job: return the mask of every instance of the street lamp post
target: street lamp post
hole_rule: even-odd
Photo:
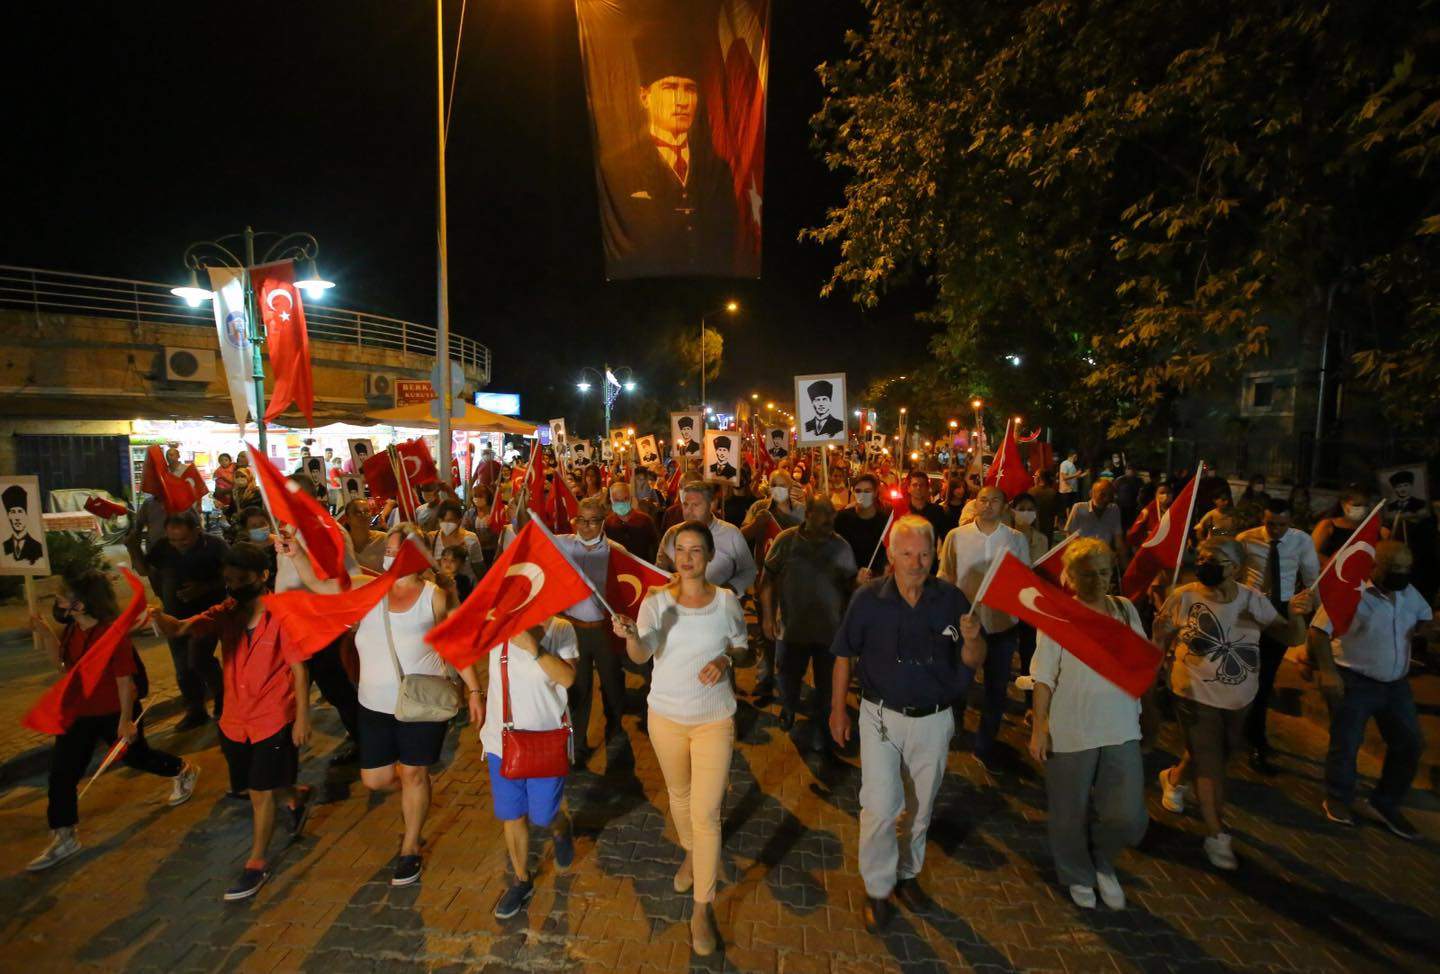
[[[608,442],[610,437],[611,415],[613,403],[622,390],[626,392],[633,392],[637,386],[633,370],[627,366],[613,368],[606,362],[600,371],[588,366],[581,368],[581,378],[576,385],[578,390],[583,394],[589,391],[591,383],[584,378],[586,373],[594,373],[601,385],[604,416],[605,438]]]
[[[244,295],[247,337],[251,345],[253,390],[259,450],[267,452],[267,437],[264,416],[264,375],[261,348],[264,338],[261,330],[251,271],[256,266],[255,245],[257,236],[276,238],[257,263],[264,264],[277,260],[288,259],[309,261],[308,277],[294,283],[314,301],[334,284],[321,277],[316,266],[319,246],[315,236],[306,232],[257,232],[247,225],[242,233],[225,235],[210,241],[198,241],[187,245],[182,262],[190,274],[190,284],[170,289],[171,293],[184,299],[193,307],[213,298],[213,293],[199,284],[198,273],[210,265],[235,268],[241,272]],[[244,259],[237,255],[221,241],[243,240]]]
[[[706,416],[707,416],[705,386],[706,382],[705,349],[706,317],[723,312],[735,315],[739,310],[738,301],[730,300],[721,308],[700,315],[700,402],[702,418],[702,423],[707,423]]]

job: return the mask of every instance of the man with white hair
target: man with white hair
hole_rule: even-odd
[[[963,698],[986,655],[986,642],[969,600],[957,587],[930,574],[937,547],[932,526],[924,518],[908,514],[893,524],[888,554],[894,573],[863,585],[852,599],[830,650],[834,656],[830,721],[831,736],[843,749],[856,732],[847,708],[847,692],[854,667],[860,683],[859,726],[861,761],[859,867],[866,890],[864,917],[867,930],[877,934],[890,921],[892,892],[913,912],[926,904],[916,882],[924,861],[926,835],[946,763],[954,726],[953,703]],[[903,815],[905,837],[896,836]]]

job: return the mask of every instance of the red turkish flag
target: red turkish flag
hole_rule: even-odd
[[[1101,676],[1137,699],[1154,684],[1162,653],[1153,643],[1135,632],[1125,623],[1085,606],[1072,596],[1032,571],[1007,550],[992,566],[976,595],[975,602],[1024,620],[1049,636]]]
[[[1320,601],[1332,625],[1332,636],[1342,636],[1348,631],[1359,603],[1364,582],[1370,578],[1375,562],[1375,546],[1378,542],[1381,524],[1379,514],[1384,505],[1383,500],[1370,513],[1327,565],[1316,584]]]
[[[412,488],[426,483],[439,481],[434,461],[424,441],[416,439],[397,444],[392,448],[396,454],[396,462]],[[396,499],[400,493],[392,462],[386,451],[374,454],[364,463],[362,470],[372,496],[388,499]]]
[[[711,141],[717,155],[729,163],[737,231],[735,246],[738,272],[748,276],[758,276],[761,239],[761,211],[764,192],[764,136],[766,117],[767,66],[770,10],[769,0],[721,0],[716,13],[716,21],[707,33],[719,43],[713,52],[719,63],[703,73],[704,97],[710,124]]]
[[[395,561],[389,569],[372,580],[340,593],[320,594],[298,589],[262,598],[266,609],[277,619],[285,636],[281,648],[287,661],[292,664],[309,658],[328,646],[347,630],[355,626],[385,597],[399,578],[426,570],[432,565],[421,543],[412,535],[401,547]]]
[[[192,462],[181,472],[180,479],[190,486],[194,498],[198,501],[202,497],[210,493],[208,486]]]
[[[550,485],[550,501],[554,522],[555,533],[572,533],[572,521],[578,514],[578,502],[560,470],[556,469]]]
[[[632,619],[636,618],[641,604],[651,588],[668,584],[671,576],[656,566],[630,553],[620,545],[610,545],[605,592],[605,598],[613,610]],[[612,648],[617,653],[624,652],[624,641],[615,636],[612,631],[610,635]]]
[[[506,506],[501,494],[500,485],[497,481],[493,488],[492,505],[487,522],[487,526],[493,536],[498,540],[507,522],[506,513]]]
[[[464,603],[424,637],[443,658],[459,669],[470,665],[520,631],[530,628],[594,594],[590,586],[553,542],[541,523],[533,517],[494,563]]]
[[[999,451],[984,476],[983,486],[995,486],[1002,490],[1007,500],[1011,500],[1028,489],[1031,479],[1024,466],[1016,439],[1013,419],[1007,425]]]
[[[295,285],[293,261],[287,260],[251,268],[251,275],[266,335],[266,344],[274,385],[264,418],[272,422],[293,404],[299,408],[309,426],[313,427],[314,389],[308,335],[301,298]]]
[[[1043,555],[1031,566],[1034,571],[1055,584],[1064,587],[1063,576],[1063,558],[1065,550],[1079,537],[1079,533],[1075,532],[1053,547]]]
[[[1189,535],[1196,499],[1196,489],[1205,469],[1201,464],[1192,478],[1179,493],[1159,520],[1150,536],[1135,552],[1122,580],[1122,594],[1133,601],[1140,599],[1161,571],[1175,571],[1181,563]]]
[[[192,507],[198,499],[193,487],[189,482],[172,474],[165,459],[164,450],[158,445],[153,445],[148,448],[142,475],[141,490],[159,499],[168,513],[180,513]]]
[[[665,489],[667,502],[673,504],[677,502],[684,474],[684,457],[676,458],[674,471],[667,483]]]
[[[98,495],[93,495],[85,501],[84,509],[88,512],[103,520],[107,520],[131,513],[129,507],[116,503]]]
[[[531,456],[525,471],[522,489],[525,494],[525,505],[530,512],[544,522],[548,528],[553,526],[553,517],[550,505],[550,500],[546,487],[544,453],[538,438],[533,446]]]
[[[121,615],[111,623],[74,666],[42,695],[22,718],[22,725],[40,733],[62,735],[74,721],[83,702],[94,695],[109,669],[116,653],[126,648],[134,652],[128,636],[145,608],[145,594],[142,582],[129,569],[121,568],[121,572],[130,589],[131,598]]]
[[[345,544],[342,530],[311,493],[282,475],[261,451],[251,447],[248,451],[256,481],[267,509],[276,521],[294,528],[316,574],[321,579],[339,579],[348,588],[349,574],[345,566]]]

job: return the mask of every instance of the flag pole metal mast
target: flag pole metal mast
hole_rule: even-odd
[[[443,481],[448,482],[451,469],[451,420],[453,392],[451,383],[448,305],[448,247],[447,234],[445,72],[443,24],[443,0],[436,0],[437,84],[437,233],[438,238],[436,367],[439,374],[439,387],[436,392],[440,402],[438,425],[439,467]]]

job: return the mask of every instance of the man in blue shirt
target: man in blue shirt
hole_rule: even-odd
[[[845,703],[854,660],[861,688],[859,731],[861,755],[859,866],[866,889],[865,924],[872,933],[885,928],[891,915],[891,892],[913,911],[925,904],[915,881],[923,865],[927,829],[944,771],[955,721],[950,706],[963,697],[986,655],[986,643],[968,600],[958,588],[931,575],[936,549],[934,530],[925,518],[911,514],[897,520],[891,530],[889,552],[894,574],[864,585],[853,598],[831,648],[834,657],[830,726],[834,741],[843,748],[855,732]],[[904,812],[909,834],[900,843],[895,826]],[[908,795],[903,778],[914,784]]]

